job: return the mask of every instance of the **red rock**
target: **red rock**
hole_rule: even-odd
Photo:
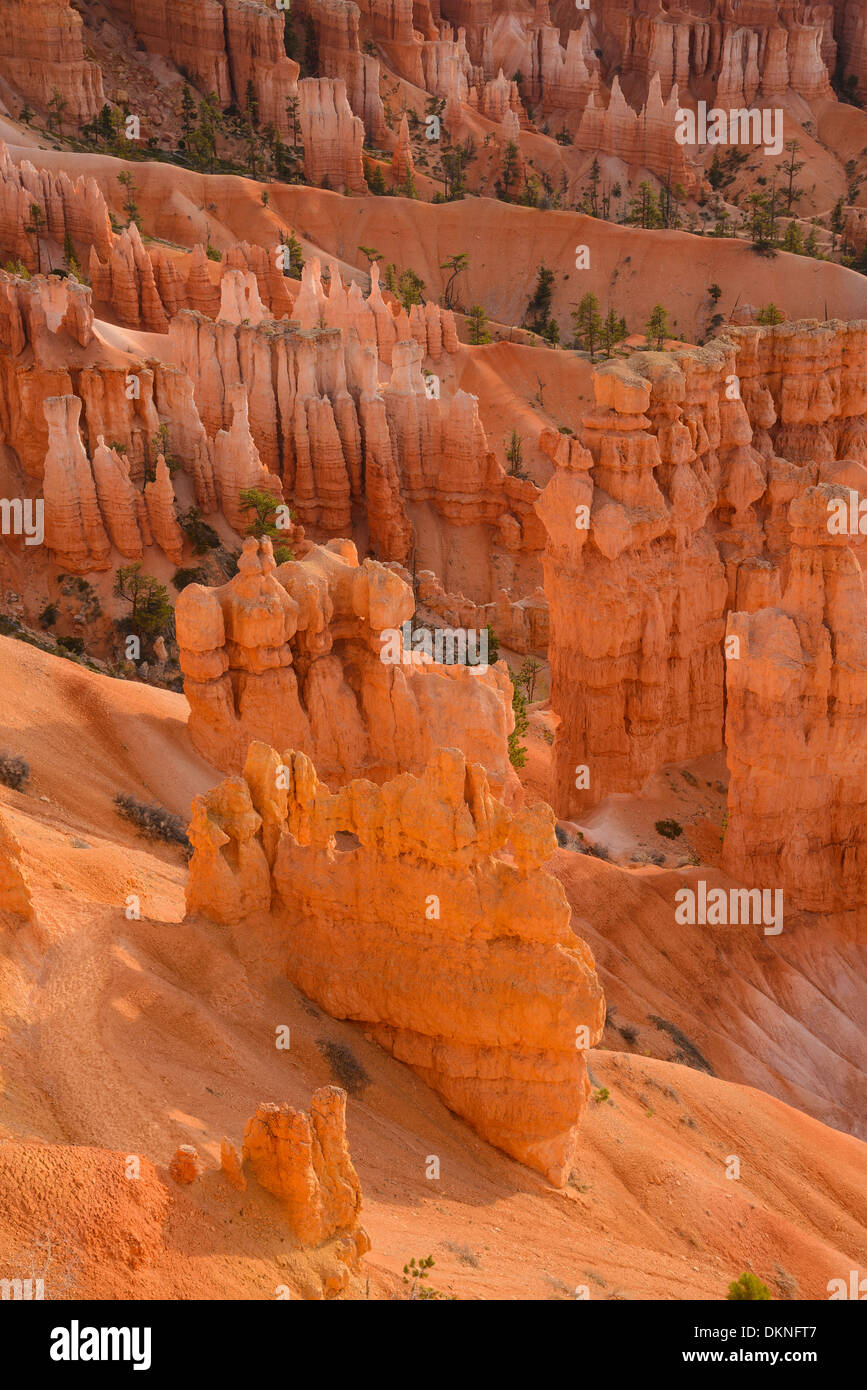
[[[443,749],[419,776],[405,775],[381,786],[355,781],[333,796],[320,784],[311,760],[296,751],[283,754],[287,794],[264,809],[276,840],[270,911],[283,940],[288,977],[331,1013],[365,1023],[375,1040],[413,1068],[489,1141],[563,1186],[575,1159],[577,1123],[589,1093],[583,1052],[601,1037],[605,1006],[590,952],[569,927],[570,912],[562,888],[542,867],[555,848],[553,812],[543,804],[513,815],[493,797],[482,767],[466,763],[456,749]],[[230,921],[239,901],[268,907],[259,887],[267,870],[260,819],[242,793],[246,780],[231,778],[232,817],[218,790],[197,800],[190,834],[194,847],[187,906]],[[252,745],[253,766],[280,767],[277,753]],[[249,836],[255,824],[261,858],[251,879]],[[349,836],[355,848],[334,854],[334,837]],[[377,883],[375,899],[364,895],[362,884]],[[472,983],[480,973],[487,983],[483,994]],[[286,1181],[271,1179],[270,1191],[283,1191]],[[500,853],[509,843],[511,862]],[[226,890],[217,896],[217,876]]]
[[[45,110],[56,91],[67,104],[62,117],[65,125],[91,120],[105,103],[102,74],[97,64],[85,58],[82,36],[83,25],[81,15],[65,0],[4,0],[0,20],[0,75],[30,102]]]
[[[359,1223],[361,1208],[361,1187],[349,1153],[345,1120],[346,1092],[330,1085],[314,1092],[309,1114],[284,1105],[261,1103],[244,1131],[244,1160],[260,1185],[277,1197],[285,1210],[287,1221],[301,1245],[314,1248],[338,1235],[358,1237],[355,1253],[359,1255],[369,1248],[369,1241]]]

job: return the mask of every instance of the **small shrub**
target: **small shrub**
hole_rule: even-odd
[[[31,770],[29,764],[23,759],[3,751],[0,754],[0,782],[9,787],[16,790],[21,790],[29,779]]]
[[[595,1103],[600,1104],[609,1101],[610,1097],[610,1093],[607,1087],[600,1087],[593,1091],[592,1098]]]
[[[191,506],[188,511],[180,516],[179,521],[181,528],[193,547],[194,553],[198,555],[205,554],[208,550],[221,548],[222,543],[217,532],[203,520],[200,510],[197,506]]]
[[[146,838],[163,841],[167,843],[180,845],[187,853],[187,858],[192,852],[192,846],[186,833],[186,828],[181,818],[158,805],[148,805],[129,794],[118,793],[113,800],[119,814],[133,823]]]
[[[327,1060],[336,1079],[350,1096],[360,1096],[371,1082],[371,1078],[347,1044],[319,1038],[316,1045]]]
[[[716,1075],[711,1066],[698,1049],[677,1025],[659,1016],[653,1015],[648,1015],[648,1019],[658,1029],[667,1033],[678,1047],[673,1060],[703,1071],[712,1076]]]
[[[73,654],[80,655],[84,652],[84,641],[81,637],[73,636],[64,636],[57,639],[57,645],[63,650]]]
[[[665,838],[673,840],[679,837],[683,833],[681,824],[671,819],[656,821],[655,828],[658,833]]]
[[[176,591],[180,593],[184,588],[193,583],[204,583],[206,579],[205,573],[201,568],[193,567],[186,567],[177,569],[173,578],[172,583]]]
[[[39,621],[42,628],[46,629],[52,626],[56,623],[58,615],[58,609],[56,603],[49,603],[43,609],[39,616]]]
[[[729,1285],[727,1300],[738,1301],[771,1301],[771,1294],[769,1289],[758,1276],[750,1272],[745,1271],[739,1277]]]
[[[433,1255],[424,1258],[420,1258],[417,1263],[414,1257],[403,1267],[404,1283],[410,1290],[409,1297],[411,1301],[443,1300],[456,1301],[456,1296],[442,1293],[422,1282],[429,1278],[429,1271],[435,1263]]]

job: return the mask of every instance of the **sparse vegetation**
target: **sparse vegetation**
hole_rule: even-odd
[[[681,836],[683,832],[682,826],[676,821],[672,819],[666,819],[655,822],[655,828],[658,834],[665,838],[673,840]]]
[[[31,771],[29,764],[22,758],[4,751],[0,751],[0,783],[15,790],[21,790],[26,784],[29,779]]]
[[[727,1300],[736,1301],[771,1301],[771,1294],[769,1289],[759,1277],[751,1272],[745,1271],[735,1280],[730,1283],[727,1295]]]
[[[711,1076],[715,1075],[714,1070],[698,1049],[677,1025],[657,1015],[648,1015],[648,1019],[658,1029],[667,1033],[675,1043],[678,1049],[673,1059],[677,1062],[705,1072]]]
[[[337,1082],[346,1090],[347,1094],[354,1097],[361,1096],[366,1088],[371,1082],[370,1076],[347,1044],[326,1039],[318,1039],[316,1044],[320,1052],[326,1059]]]
[[[435,1265],[434,1257],[430,1255],[416,1261],[414,1257],[403,1268],[404,1284],[409,1288],[409,1301],[446,1300],[456,1300],[456,1295],[447,1295],[424,1283],[429,1277],[429,1270]]]
[[[114,799],[114,805],[121,816],[133,823],[146,838],[179,845],[185,852],[188,858],[192,852],[192,846],[188,838],[185,825],[181,818],[159,805],[149,805],[126,793],[118,793]]]

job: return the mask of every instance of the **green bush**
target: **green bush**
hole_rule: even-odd
[[[727,1300],[736,1301],[770,1301],[772,1296],[768,1287],[755,1274],[745,1271],[739,1277],[729,1285]]]

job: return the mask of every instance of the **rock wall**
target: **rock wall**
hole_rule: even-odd
[[[848,490],[830,483],[808,488],[790,503],[791,548],[782,565],[777,594],[769,594],[768,606],[728,615],[728,634],[740,642],[739,659],[726,662],[727,694],[726,740],[730,773],[729,820],[724,843],[724,865],[735,878],[754,886],[783,889],[785,900],[813,912],[845,911],[867,903],[867,605],[861,567],[844,535],[829,534],[829,504],[838,498],[848,507]]]
[[[326,186],[334,191],[361,194],[367,191],[363,170],[362,148],[365,134],[363,122],[353,114],[347,99],[345,80],[331,78],[309,78],[298,82],[301,133],[305,154],[304,168],[306,182],[318,187]]]
[[[546,590],[551,612],[551,702],[561,721],[555,739],[553,801],[562,815],[578,814],[613,792],[637,792],[659,766],[727,748],[731,778],[724,860],[736,879],[753,887],[783,887],[793,905],[812,911],[834,911],[864,903],[861,794],[859,788],[867,745],[861,730],[867,625],[861,567],[867,548],[857,513],[858,498],[867,498],[867,326],[862,322],[733,329],[707,349],[667,354],[641,353],[595,372],[596,409],[585,417],[580,441],[546,431],[540,442],[557,467],[537,506],[547,528]],[[855,498],[855,523],[841,536],[829,525],[831,499]]]
[[[414,543],[410,509],[431,508],[444,525],[468,532],[474,527],[485,527],[489,549],[505,555],[505,569],[541,551],[544,535],[532,508],[538,491],[532,482],[507,476],[488,445],[475,398],[460,391],[450,398],[428,396],[422,371],[425,349],[434,362],[457,346],[452,315],[429,304],[411,315],[393,313],[380,292],[376,274],[366,303],[356,283],[346,292],[334,263],[326,296],[316,260],[306,267],[291,324],[233,325],[182,312],[171,321],[169,332],[173,361],[192,380],[198,411],[208,436],[230,427],[229,393],[242,382],[247,393],[251,434],[264,465],[280,478],[304,528],[321,536],[349,535],[355,516],[363,513],[369,545],[384,558],[407,561]],[[387,385],[378,382],[377,353],[393,367]],[[478,583],[490,587],[492,578],[486,568]]]
[[[359,565],[354,546],[347,541],[305,547],[301,559],[275,566],[271,541],[245,540],[237,576],[219,589],[188,585],[178,599],[175,618],[193,744],[208,761],[225,771],[240,771],[252,740],[294,748],[311,756],[323,777],[341,783],[362,775],[376,782],[423,767],[440,746],[457,747],[484,766],[496,793],[513,799],[519,785],[508,758],[507,739],[513,726],[510,680],[501,666],[480,670],[425,661],[419,653],[410,660],[389,660],[388,633],[397,634],[413,612],[412,591],[397,576],[369,559]]]
[[[635,0],[609,0],[594,19],[606,63],[621,70],[625,84],[634,85],[642,98],[657,73],[666,97],[675,85],[721,106],[735,107],[784,98],[790,90],[808,99],[831,97],[829,75],[824,56],[827,37],[819,6],[802,4],[797,0],[751,0],[746,6],[729,0],[716,4],[681,5],[673,12]]]
[[[284,137],[291,130],[285,103],[297,92],[298,64],[286,56],[283,40],[283,13],[257,0],[175,0],[130,0],[130,15],[137,35],[148,51],[165,56],[189,76],[201,92],[214,92],[223,107],[235,101],[243,108],[246,104],[248,83],[253,82],[262,127],[273,124]]]
[[[235,922],[255,912],[272,914],[287,976],[332,1015],[357,1020],[394,1056],[412,1066],[482,1136],[562,1187],[572,1169],[577,1145],[576,1125],[590,1092],[583,1052],[601,1038],[605,1004],[589,949],[570,929],[570,910],[561,886],[542,866],[556,848],[553,813],[544,803],[513,815],[492,795],[485,772],[452,747],[436,753],[418,777],[407,774],[380,787],[355,781],[332,795],[305,754],[253,743],[243,773],[196,799],[190,831],[195,850],[190,866],[188,910]]]
[[[93,119],[105,102],[100,67],[85,57],[82,34],[83,26],[81,15],[65,0],[3,0],[0,16],[0,92],[7,83],[22,100],[46,110],[56,92],[66,102],[62,117],[65,126]]]

